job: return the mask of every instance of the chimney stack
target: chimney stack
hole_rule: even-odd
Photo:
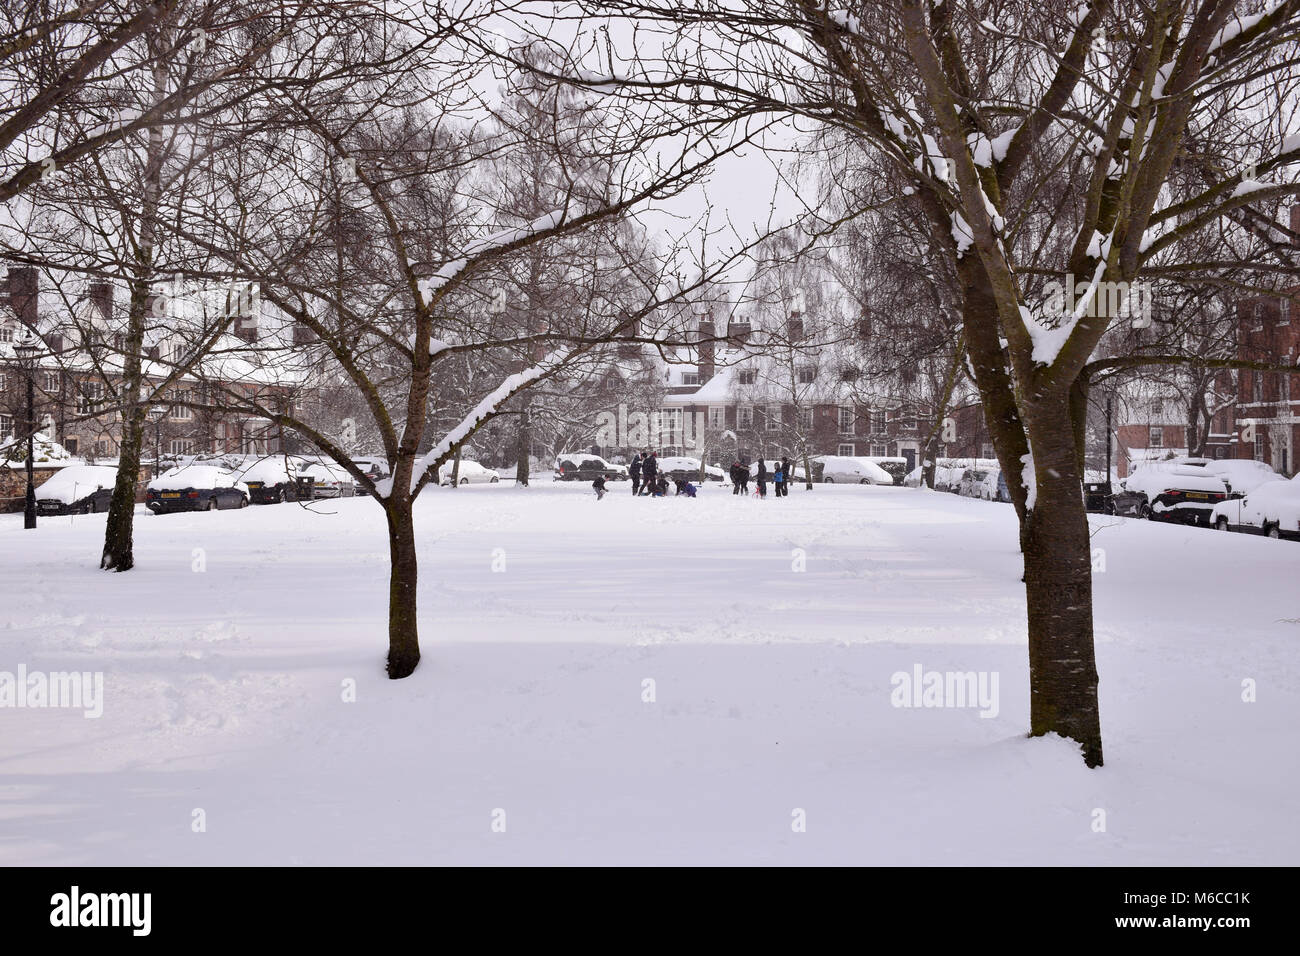
[[[29,266],[9,267],[7,278],[8,294],[11,307],[19,321],[35,332],[38,322],[39,312],[39,281],[37,269]]]
[[[712,379],[715,373],[715,363],[716,343],[712,340],[716,334],[715,326],[710,316],[705,315],[698,321],[698,330],[700,341],[698,347],[698,362],[699,380],[702,384]]]
[[[736,348],[740,348],[747,344],[753,331],[750,322],[738,320],[729,321],[727,329],[727,338],[730,345]]]
[[[114,293],[113,286],[107,282],[93,282],[88,287],[88,297],[92,305],[99,313],[102,318],[106,321],[110,320],[112,316]]]

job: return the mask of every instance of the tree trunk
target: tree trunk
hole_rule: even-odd
[[[806,490],[813,490],[813,485],[812,470],[806,447],[805,448],[802,457],[803,466],[805,471],[805,484]]]
[[[526,396],[521,402],[516,452],[517,456],[516,479],[517,486],[527,487],[529,482],[531,439],[531,401]]]
[[[408,676],[414,671],[420,660],[417,611],[418,565],[413,524],[412,503],[408,496],[395,494],[387,502],[386,510],[390,551],[389,647],[387,669],[389,679],[400,679]]]
[[[120,572],[129,570],[134,566],[133,547],[133,522],[136,491],[145,426],[145,408],[138,400],[129,402],[130,412],[124,409],[121,440],[119,447],[119,463],[107,519],[104,546],[101,559],[101,569]]]
[[[1027,513],[1022,535],[1027,603],[1031,696],[1031,737],[1054,733],[1079,742],[1089,768],[1103,764],[1093,634],[1090,537],[1080,486],[1077,447],[1067,396],[1049,404],[1037,405],[1026,416],[1034,458],[1036,493],[1032,508]]]

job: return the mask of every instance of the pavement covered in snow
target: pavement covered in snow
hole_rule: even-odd
[[[0,707],[0,864],[727,864],[1296,864],[1297,726],[1300,715],[1300,544],[1095,516],[1097,632],[1106,767],[1089,772],[1066,740],[1029,738],[1023,590],[1011,507],[913,489],[829,485],[762,502],[710,485],[695,499],[633,500],[622,482],[600,503],[586,485],[540,482],[526,491],[505,483],[428,491],[418,504],[423,663],[411,679],[390,683],[383,674],[387,549],[380,509],[366,498],[137,519],[137,570],[115,575],[96,570],[105,515],[43,519],[37,532],[22,531],[21,516],[0,515],[0,672],[103,672],[102,717],[60,708]],[[895,674],[973,672],[997,681],[996,706],[902,707]],[[1243,701],[1243,681],[1254,681],[1256,701]]]

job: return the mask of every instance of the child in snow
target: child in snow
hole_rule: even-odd
[[[697,489],[690,481],[684,481],[682,489],[682,493],[689,497],[695,498]]]
[[[600,475],[593,481],[592,486],[596,493],[598,500],[602,499],[605,492],[605,479],[603,475]]]

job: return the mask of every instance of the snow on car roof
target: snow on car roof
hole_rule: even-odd
[[[1124,483],[1126,490],[1146,493],[1149,499],[1158,495],[1167,489],[1173,489],[1193,491],[1203,491],[1226,494],[1226,487],[1221,479],[1201,469],[1187,467],[1180,469],[1155,469],[1143,468],[1129,476]]]
[[[148,488],[155,490],[210,489],[220,487],[233,487],[237,482],[237,476],[233,473],[215,466],[201,465],[184,465],[170,470],[149,482]]]
[[[556,462],[569,461],[580,465],[587,462],[595,462],[607,465],[609,464],[606,460],[596,455],[580,453],[563,453],[556,456]]]
[[[90,465],[71,465],[62,469],[44,482],[36,490],[37,498],[41,500],[55,500],[70,504],[103,488],[112,488],[116,480],[116,469],[104,466]]]
[[[287,464],[285,458],[281,456],[275,456],[261,459],[247,466],[239,475],[239,480],[247,482],[254,481],[277,484],[290,480],[292,473],[296,468],[291,459]]]

